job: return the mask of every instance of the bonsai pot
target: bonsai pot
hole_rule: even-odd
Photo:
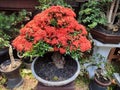
[[[15,68],[8,71],[6,71],[5,67],[6,69],[6,66],[10,65],[11,61],[10,63],[10,60],[8,60],[4,61],[3,64],[2,62],[0,66],[0,70],[3,74],[3,76],[4,74],[7,79],[6,86],[6,87],[10,89],[12,89],[19,86],[23,83],[23,80],[20,74],[19,70],[22,63],[20,61],[20,64],[16,67]],[[14,59],[17,61],[19,61],[19,59]]]
[[[111,32],[111,30],[107,30],[101,27],[97,27],[94,29],[90,30],[90,32],[93,38],[97,40],[102,42],[103,43],[108,44],[106,43],[112,44],[116,44],[120,43],[120,30],[117,31],[119,32]]]
[[[25,57],[27,58],[23,58],[23,61],[26,69],[31,69],[32,61],[31,62],[30,57]]]
[[[107,77],[106,76],[107,79],[102,78],[105,76],[100,76],[98,77],[95,73],[94,80],[90,82],[89,89],[92,90],[107,90],[107,88],[110,84],[111,86],[111,80]],[[101,69],[96,69],[99,70]]]
[[[32,73],[39,82],[40,83],[41,83],[46,86],[53,86],[57,87],[66,85],[74,81],[79,74],[80,70],[80,66],[78,61],[73,59],[68,55],[65,56],[65,64],[63,69],[59,69],[55,67],[54,63],[52,62],[51,57],[52,53],[48,53],[46,54],[42,57],[39,57],[35,58],[33,62],[32,63],[31,70],[32,68]],[[55,89],[58,90],[64,90],[62,89]],[[42,84],[37,84],[40,85]],[[69,89],[64,89],[67,90]],[[38,85],[37,87],[39,87]]]

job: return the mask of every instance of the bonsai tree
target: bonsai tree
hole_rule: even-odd
[[[118,30],[120,27],[120,10],[118,9],[120,9],[119,5],[120,7],[119,3],[120,5],[120,0],[98,0],[100,1],[96,0],[89,0],[87,3],[83,4],[79,13],[79,21],[86,25],[87,25],[87,27],[91,29],[92,28],[96,27],[98,25],[102,25],[106,27],[107,27],[107,29],[114,31],[118,31]]]
[[[20,30],[20,34],[13,40],[12,44],[19,52],[23,53],[23,56],[42,56],[46,53],[51,51],[54,52],[56,52],[52,55],[51,59],[52,58],[55,65],[59,68],[63,68],[65,66],[63,66],[65,62],[64,61],[64,57],[62,56],[63,54],[65,55],[67,54],[73,56],[71,57],[75,59],[77,58],[81,58],[82,53],[91,49],[91,43],[87,38],[87,33],[86,29],[83,25],[79,24],[75,18],[76,15],[75,14],[72,10],[73,9],[63,7],[58,5],[56,6],[52,6],[49,8],[36,15],[35,17],[22,28]]]
[[[11,70],[11,68],[15,68],[16,66],[15,60],[13,56],[13,50],[12,50],[12,46],[9,44],[9,41],[5,40],[3,38],[0,38],[0,48],[2,49],[2,48],[9,47],[9,56],[10,56],[11,64],[10,65],[8,65],[8,67],[5,67],[8,68],[8,71]],[[8,68],[9,67],[9,68]]]

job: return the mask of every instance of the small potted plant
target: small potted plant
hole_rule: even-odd
[[[28,21],[27,15],[28,15],[26,11],[24,10],[17,13],[7,14],[5,12],[1,12],[0,15],[0,71],[4,74],[7,79],[6,86],[7,84],[7,88],[13,88],[18,86],[22,84],[23,80],[19,72],[19,69],[21,65],[21,61],[17,59],[14,59],[13,55],[14,56],[15,56],[13,52],[14,52],[10,46],[10,50],[9,48],[11,41],[11,40],[15,38],[19,31],[19,28],[23,27],[22,26],[26,21],[27,19]]]
[[[98,0],[100,1],[96,0],[90,0],[84,4],[83,5],[79,13],[80,19],[79,17],[79,21],[86,25],[90,30],[91,34],[93,38],[98,40],[104,43],[111,43],[118,44],[120,41],[120,35],[119,37],[120,33],[120,1],[118,0]]]
[[[23,56],[27,55],[29,56],[31,56],[29,55],[38,57],[33,60],[31,68],[33,75],[42,83],[45,85],[52,86],[60,86],[65,85],[73,81],[79,75],[80,69],[79,63],[78,60],[79,59],[81,58],[83,52],[88,51],[91,49],[91,43],[87,38],[87,32],[84,26],[78,23],[74,16],[76,16],[72,9],[57,5],[58,6],[52,6],[50,7],[38,14],[20,30],[20,35],[14,39],[12,44],[19,52],[23,52]]]
[[[23,81],[23,80],[20,74],[19,70],[22,63],[21,60],[17,59],[14,59],[13,54],[12,46],[10,45],[8,41],[4,41],[1,37],[0,40],[1,42],[2,40],[2,45],[3,43],[5,47],[9,47],[9,55],[10,59],[6,60],[0,64],[0,71],[4,76],[5,74],[6,80],[7,78],[6,84],[6,88],[12,89],[21,85]]]
[[[90,85],[90,90],[107,90],[107,88],[111,83],[111,82],[110,78],[109,78],[104,70],[100,68],[99,68],[97,69],[96,69],[95,73],[94,80],[93,84]]]
[[[107,90],[108,86],[110,86],[112,82],[113,78],[113,74],[115,71],[115,69],[111,63],[106,61],[103,59],[101,58],[105,58],[100,55],[96,55],[100,57],[96,57],[99,59],[97,60],[92,60],[92,63],[96,66],[96,70],[95,68],[94,73],[93,80],[91,80],[89,87],[90,90]]]

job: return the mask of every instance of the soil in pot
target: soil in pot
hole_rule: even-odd
[[[108,75],[104,75],[103,71],[104,72],[101,68],[99,68],[96,70],[95,77],[94,78],[95,82],[104,87],[106,87],[110,85],[111,83],[110,79],[106,76]]]
[[[20,60],[16,59],[15,61],[16,65],[17,66],[13,67],[9,64],[11,64],[10,60],[8,60],[4,62],[0,65],[0,70],[3,72],[10,72],[14,70],[20,66],[22,62]]]
[[[120,28],[118,31],[106,30],[105,28],[101,27],[97,27],[95,28],[90,31],[93,38],[102,42],[102,43],[109,44],[116,44],[120,43]]]
[[[106,27],[102,27],[104,26],[100,27],[96,27],[96,31],[97,29],[100,33],[101,32],[105,34],[116,35],[120,35],[120,27],[118,31],[107,30]]]
[[[106,78],[108,79],[106,81],[102,76],[100,77],[95,76],[96,80],[104,84],[106,84],[110,83],[110,79]],[[98,82],[98,84],[99,84],[99,83]]]
[[[74,61],[71,57],[66,55],[65,58],[65,63],[64,68],[58,69],[53,62],[51,58],[52,53],[48,53],[50,54],[46,54],[44,57],[40,57],[39,60],[38,59],[35,63],[35,68],[34,66],[35,70],[35,73],[36,71],[37,75],[44,79],[48,81],[62,81],[67,79],[73,76],[77,69],[77,63],[75,62]]]

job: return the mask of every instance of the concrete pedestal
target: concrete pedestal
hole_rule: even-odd
[[[94,55],[98,53],[105,57],[105,60],[107,60],[107,58],[111,49],[111,48],[120,47],[120,43],[118,44],[105,44],[101,42],[94,39],[93,42],[94,40],[94,44],[93,55]]]
[[[96,54],[99,54],[103,56],[104,57],[102,61],[104,60],[107,61],[109,53],[112,48],[120,47],[120,43],[118,44],[105,44],[101,42],[94,39],[93,38],[94,45],[93,52],[93,56],[96,56]],[[89,72],[89,77],[92,78],[94,77],[94,71],[96,70],[97,66],[91,66],[87,68],[88,74]],[[100,60],[95,59],[97,60],[95,61],[99,63]],[[103,63],[101,67],[104,68],[104,64]]]

